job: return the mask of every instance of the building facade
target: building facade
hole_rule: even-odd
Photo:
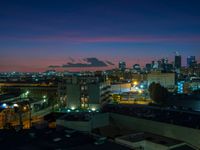
[[[195,65],[196,63],[196,61],[195,56],[188,56],[187,59],[187,67],[191,67]]]
[[[148,85],[149,85],[154,82],[156,83],[160,83],[163,87],[170,89],[173,89],[175,86],[175,73],[167,73],[155,72],[151,72],[153,73],[149,73],[147,76]]]
[[[64,78],[62,82],[59,84],[58,93],[60,101],[61,106],[66,106],[67,108],[74,109],[80,108],[87,109],[99,109],[101,104],[105,102],[110,99],[110,84],[107,80],[105,76],[69,76]]]
[[[182,65],[181,62],[181,55],[178,55],[178,53],[175,57],[175,69],[180,69]]]
[[[120,61],[119,64],[119,70],[124,71],[125,71],[126,67],[126,63],[124,61]]]

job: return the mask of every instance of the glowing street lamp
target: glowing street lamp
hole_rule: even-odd
[[[19,105],[17,104],[13,104],[13,107],[19,107]]]
[[[143,93],[142,90],[138,90],[139,94],[142,94]]]
[[[134,86],[138,85],[138,83],[139,82],[135,81],[133,83]]]
[[[3,103],[2,106],[3,108],[7,108],[9,106],[5,103]]]
[[[28,91],[26,91],[26,92],[22,94],[22,98],[27,98],[30,92]]]
[[[26,111],[27,109],[26,105],[25,107],[24,105],[23,110]]]
[[[45,94],[43,97],[43,101],[46,102],[46,100],[47,96]]]
[[[97,109],[93,107],[93,108],[90,109],[93,111],[95,111]]]
[[[141,87],[143,90],[144,86],[145,85],[140,85],[140,89]]]
[[[75,107],[73,106],[72,105],[71,110],[75,110]]]

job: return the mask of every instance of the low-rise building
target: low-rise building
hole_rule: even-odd
[[[153,73],[149,73],[147,76],[148,85],[149,85],[154,82],[156,83],[160,83],[163,87],[170,89],[174,88],[175,84],[175,73],[167,73],[155,72],[151,72]]]
[[[120,144],[124,145],[130,148],[140,150],[181,150],[185,149],[192,150],[196,150],[196,148],[192,147],[184,142],[170,138],[165,137],[157,135],[150,133],[140,132],[136,132],[132,134],[131,134],[116,138],[115,141]]]

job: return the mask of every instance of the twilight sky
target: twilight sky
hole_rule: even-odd
[[[116,67],[119,60],[125,60],[130,67],[135,63],[144,64],[163,57],[167,57],[172,61],[176,50],[182,55],[183,63],[185,65],[185,60],[188,55],[194,55],[200,61],[200,0],[0,0],[0,71],[46,71],[50,65],[61,66],[70,62],[77,63],[81,63],[88,58],[98,58],[98,60],[107,61],[111,62],[115,64],[107,67],[99,68],[103,69]],[[63,70],[73,70],[73,68],[66,68]],[[93,68],[87,67],[86,70]]]

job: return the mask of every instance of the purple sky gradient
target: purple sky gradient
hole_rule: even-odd
[[[57,65],[61,66],[67,63],[72,58],[79,62],[80,59],[91,57],[95,57],[104,61],[109,60],[116,65],[97,69],[107,69],[117,67],[117,63],[121,60],[125,60],[130,68],[134,63],[139,63],[143,66],[153,60],[168,57],[171,63],[173,61],[176,50],[182,55],[183,65],[186,65],[186,57],[193,54],[200,62],[200,2],[197,0],[150,0],[83,0],[75,0],[71,1],[65,0],[42,0],[32,0],[28,1],[24,0],[2,0],[0,3],[0,71],[46,71],[50,65]],[[82,68],[85,70],[94,70],[97,68]],[[78,70],[81,68],[71,68],[69,70]]]

